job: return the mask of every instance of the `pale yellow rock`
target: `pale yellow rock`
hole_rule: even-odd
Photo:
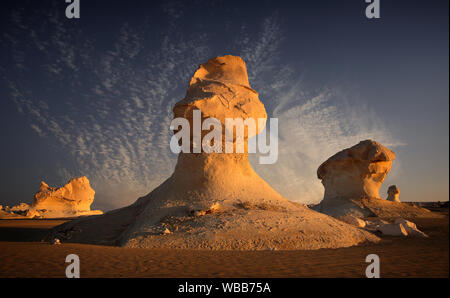
[[[27,204],[25,203],[21,203],[17,205],[12,207],[7,206],[4,208],[0,208],[0,219],[22,219],[26,218],[26,214],[28,210],[31,207]]]
[[[392,151],[375,141],[371,140],[365,140],[350,148],[340,151],[321,164],[317,171],[317,175],[324,185],[325,191],[323,200],[314,209],[324,213],[338,218],[350,215],[360,218],[364,218],[373,216],[386,217],[439,217],[439,215],[431,212],[426,209],[401,203],[398,201],[389,201],[380,198],[379,191],[380,187],[385,179],[391,168],[395,155]],[[393,188],[391,188],[392,194],[394,194]]]
[[[399,218],[395,220],[395,224],[399,224],[402,225],[407,232],[409,236],[428,237],[428,235],[418,229],[415,223],[412,222],[404,219],[403,218]]]
[[[355,217],[357,216],[350,215],[349,215],[342,217],[338,218],[338,219],[347,223],[358,227],[363,228],[366,226],[366,222],[362,219]]]
[[[0,219],[25,219],[28,218],[23,215],[8,211],[0,210]]]
[[[200,110],[202,114],[202,118],[217,118],[222,126],[222,144],[225,145],[225,118],[242,118],[244,121],[250,118],[255,121],[255,132],[249,132],[246,128],[244,131],[244,152],[247,152],[247,140],[264,129],[267,117],[267,113],[263,104],[259,99],[257,92],[251,88],[248,82],[246,67],[244,61],[239,57],[227,55],[222,57],[216,57],[201,65],[194,74],[188,86],[185,98],[177,103],[173,110],[175,118],[181,117],[187,119],[193,129],[193,110]],[[263,126],[258,126],[258,119],[264,119]],[[210,131],[204,130],[201,136],[202,139]],[[193,134],[191,132],[191,144]],[[232,141],[236,142],[235,137]]]
[[[375,231],[381,226],[385,224],[389,224],[389,222],[385,220],[379,219],[375,219],[377,220],[368,220],[367,219],[365,228],[368,230]]]
[[[91,187],[87,177],[84,176],[72,179],[65,185],[59,188],[49,187],[45,182],[41,182],[39,190],[33,197],[33,201],[29,209],[29,217],[38,216],[42,218],[73,217],[102,214],[102,211],[98,210],[91,210],[90,207],[94,200],[95,192]]]
[[[412,218],[440,218],[444,217],[444,215],[431,211],[425,208],[419,207],[415,205],[406,204],[401,202],[393,202],[378,198],[364,198],[359,200],[353,200],[355,206],[368,213],[369,216],[377,216],[383,218],[395,218],[399,217]]]
[[[399,198],[400,192],[399,188],[395,185],[390,185],[387,192],[388,194],[387,200],[390,201],[397,202],[401,202]]]
[[[320,165],[317,171],[318,178],[322,180],[325,190],[323,203],[337,199],[349,199],[365,197],[380,197],[379,193],[379,189],[390,169],[395,158],[395,153],[374,140],[365,140],[354,146],[339,152]]]
[[[101,216],[72,221],[55,228],[48,237],[57,237],[67,242],[76,242],[150,248],[266,250],[271,249],[311,249],[345,247],[351,246],[366,242],[378,242],[379,238],[368,232],[323,214],[311,210],[305,206],[288,201],[273,189],[254,171],[249,162],[247,153],[180,153],[174,172],[167,180],[147,195],[137,200],[133,205],[109,212]],[[244,61],[240,57],[225,56],[213,58],[199,67],[190,81],[186,97],[174,106],[174,117],[184,117],[192,121],[192,110],[200,109],[204,117],[215,117],[223,123],[225,118],[241,117],[245,119],[267,118],[266,111],[256,92],[250,88]],[[252,135],[246,135],[244,142],[247,144],[247,138]],[[257,133],[265,128],[258,127]],[[172,233],[163,233],[166,229]]]
[[[29,218],[41,218],[41,212],[38,211],[38,210],[31,208],[32,209],[27,210],[25,214],[26,217]],[[44,213],[47,211],[42,211],[42,213]]]
[[[59,188],[49,187],[45,182],[41,182],[38,192],[34,195],[32,204],[20,203],[20,204],[4,210],[0,210],[0,219],[13,219],[36,218],[61,218],[86,216],[103,214],[102,210],[91,210],[90,207],[94,199],[95,192],[91,187],[88,178],[84,176],[72,179],[65,185]]]
[[[403,225],[399,224],[382,224],[379,226],[377,230],[381,232],[383,235],[394,236],[408,236],[408,232],[406,230]]]
[[[27,204],[25,203],[21,203],[18,205],[14,206],[10,208],[9,209],[10,212],[25,212],[31,207]]]

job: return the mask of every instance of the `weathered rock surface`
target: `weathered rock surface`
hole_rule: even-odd
[[[345,247],[359,244],[368,241],[376,242],[380,239],[370,233],[325,215],[311,210],[305,206],[288,201],[275,191],[260,177],[255,173],[248,160],[248,152],[242,153],[180,153],[176,167],[172,176],[146,196],[138,199],[134,204],[105,214],[101,216],[76,220],[57,227],[48,235],[48,239],[58,238],[65,242],[74,242],[153,248],[221,249],[265,250],[270,249],[311,249]],[[267,118],[264,106],[259,99],[257,93],[249,85],[244,61],[239,57],[226,56],[214,58],[200,66],[191,80],[185,98],[174,106],[174,117],[184,117],[192,123],[192,110],[200,109],[203,117],[215,117],[223,124],[225,117],[262,118]],[[245,135],[244,141],[246,146],[249,135]],[[263,127],[257,127],[257,132],[262,131]]]
[[[396,202],[401,202],[399,198],[400,192],[399,188],[395,185],[391,185],[391,187],[390,185],[387,192],[388,194],[387,200],[389,201]]]
[[[364,199],[354,201],[354,206],[357,206],[353,210],[357,208],[363,213],[369,214],[369,216],[375,216],[383,218],[395,218],[399,217],[408,218],[423,218],[442,217],[442,215],[436,213],[424,208],[399,202],[391,202],[383,199],[377,198],[362,198]]]
[[[17,214],[7,210],[8,209],[2,209],[4,210],[0,210],[0,219],[20,219],[27,218],[22,215],[18,214]]]
[[[349,224],[362,228],[363,228],[366,226],[366,222],[364,220],[352,215],[349,215],[339,218],[338,219]]]
[[[185,98],[177,103],[173,108],[174,118],[183,118],[189,121],[191,128],[194,127],[193,118],[193,110],[200,110],[202,119],[213,118],[219,120],[222,130],[222,152],[225,152],[225,135],[226,131],[225,120],[227,118],[235,119],[239,118],[244,120],[251,119],[255,120],[255,132],[244,130],[244,140],[238,140],[234,137],[232,141],[236,152],[236,142],[242,143],[244,148],[244,152],[248,152],[247,146],[248,144],[247,140],[263,130],[266,122],[267,116],[263,103],[259,100],[258,93],[250,87],[247,76],[247,72],[244,61],[240,57],[232,56],[226,56],[213,58],[206,63],[201,64],[194,74],[188,86]],[[200,146],[202,144],[196,144],[191,133],[191,144]],[[204,130],[201,136],[202,139],[210,131]],[[264,119],[262,126],[258,124],[258,119]]]
[[[65,185],[59,188],[49,187],[45,182],[41,182],[40,190],[35,195],[30,210],[39,212],[41,217],[47,218],[52,217],[73,217],[85,215],[91,215],[102,214],[101,210],[90,210],[90,207],[94,200],[95,191],[91,187],[88,178],[84,176],[72,179]]]
[[[403,225],[399,224],[382,224],[377,230],[381,232],[382,234],[390,236],[408,236],[408,234],[406,230]]]
[[[317,172],[318,178],[322,180],[325,190],[323,205],[333,204],[335,200],[344,200],[365,197],[379,197],[379,189],[389,171],[390,171],[395,155],[392,151],[383,146],[379,143],[371,140],[365,140],[350,148],[340,151],[321,164]]]
[[[395,201],[388,201],[380,198],[379,189],[385,179],[391,168],[392,163],[395,158],[395,154],[390,150],[379,143],[372,140],[365,140],[350,148],[341,151],[332,156],[319,167],[317,173],[318,178],[321,179],[325,189],[324,199],[314,209],[337,218],[349,216],[354,216],[358,218],[364,218],[372,216],[385,217],[431,217],[440,216],[423,208],[412,206]]]
[[[395,220],[395,224],[399,224],[402,225],[408,234],[409,236],[424,237],[429,237],[425,233],[421,231],[417,228],[416,224],[410,221],[406,220],[402,218],[399,218]]]
[[[23,203],[13,207],[9,208],[9,213],[0,215],[3,218],[49,218],[72,217],[103,214],[101,210],[90,210],[90,207],[94,200],[95,191],[91,187],[88,178],[84,176],[72,179],[64,186],[59,188],[49,187],[45,182],[41,182],[38,192],[34,195],[32,204],[30,205]]]
[[[426,234],[418,229],[415,223],[409,221],[402,218],[398,218],[390,222],[386,220],[367,221],[366,229],[370,231],[380,231],[383,235],[392,236],[397,236],[420,237],[429,237]]]
[[[25,203],[21,203],[18,205],[14,206],[10,208],[9,207],[9,211],[14,212],[25,212],[31,207],[27,204]]]

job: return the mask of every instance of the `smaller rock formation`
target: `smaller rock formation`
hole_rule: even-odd
[[[9,207],[9,211],[17,213],[24,212],[25,212],[31,207],[27,204],[25,203],[21,203],[18,205],[14,206],[10,208]]]
[[[399,189],[396,185],[390,185],[387,192],[388,194],[387,200],[389,201],[398,202],[402,202],[399,199],[400,190]]]
[[[0,205],[0,219],[16,219],[25,218],[24,215],[27,211],[23,209],[26,205],[28,209],[29,207],[27,204],[23,203],[20,204],[12,207]]]
[[[380,198],[379,190],[391,168],[393,160],[395,159],[395,153],[374,140],[365,140],[352,147],[341,151],[332,156],[319,167],[317,171],[318,178],[321,179],[325,189],[324,199],[314,209],[342,220],[348,216],[353,216],[360,219],[375,216],[388,218],[397,217],[440,217],[438,215],[420,207],[407,205],[398,201],[399,190],[395,185],[389,188],[392,195],[389,197],[398,199],[385,200]]]
[[[321,180],[325,188],[324,203],[332,202],[337,199],[341,200],[365,197],[379,197],[379,189],[390,169],[396,154],[379,143],[372,140],[365,140],[354,146],[339,152],[331,157],[318,168],[317,175]]]
[[[44,182],[42,182],[38,191],[34,196],[31,206],[25,203],[21,203],[18,205],[10,208],[0,214],[0,218],[51,218],[74,217],[104,214],[99,210],[89,210],[94,198],[95,192],[91,187],[88,178],[84,176],[72,179],[64,186],[59,188],[50,187]]]
[[[393,236],[398,236],[421,237],[429,237],[426,234],[418,229],[415,223],[409,221],[402,218],[398,218],[393,222],[389,222],[385,220],[378,219],[373,221],[367,221],[366,230],[374,232],[376,231],[380,232],[384,235]]]
[[[416,224],[410,221],[406,220],[402,218],[399,218],[395,220],[395,224],[399,224],[402,225],[410,237],[411,236],[424,237],[429,237],[425,233],[421,231],[417,228]]]
[[[392,162],[395,158],[395,153],[374,140],[365,140],[356,145],[337,153],[320,165],[317,171],[317,175],[323,184],[325,189],[324,198],[319,205],[317,209],[322,212],[337,217],[343,217],[348,215],[352,215],[361,218],[369,216],[372,213],[358,205],[359,201],[363,198],[371,197],[380,198],[379,189],[385,178],[391,168]]]
[[[362,228],[364,228],[366,225],[366,221],[364,221],[364,220],[352,215],[349,215],[339,218],[340,220],[352,225]]]
[[[90,207],[94,200],[95,191],[91,187],[87,177],[84,176],[72,179],[64,186],[59,188],[49,187],[45,182],[41,182],[39,190],[34,196],[33,202],[29,210],[30,215],[36,216],[36,211],[42,218],[59,217],[76,217],[86,215],[93,215],[102,214],[103,212],[99,210],[90,210]]]
[[[406,230],[403,225],[399,224],[382,224],[381,226],[376,229],[379,231],[384,235],[393,236],[408,236],[408,234]]]

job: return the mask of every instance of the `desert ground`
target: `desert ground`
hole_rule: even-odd
[[[430,238],[389,237],[383,236],[381,243],[345,248],[302,251],[243,251],[146,249],[74,244],[53,245],[40,241],[49,229],[68,220],[0,220],[0,277],[5,278],[19,277],[52,278],[65,278],[65,257],[69,254],[77,254],[80,258],[81,277],[87,278],[106,277],[177,277],[181,278],[194,277],[242,277],[246,278],[289,277],[349,277],[360,278],[365,277],[365,257],[369,254],[377,254],[380,258],[381,277],[388,278],[421,277],[449,277],[449,230],[448,207],[432,211],[446,214],[445,218],[425,219],[413,219],[419,229],[428,234]]]

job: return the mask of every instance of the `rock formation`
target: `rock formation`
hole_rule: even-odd
[[[18,205],[14,206],[10,208],[9,207],[9,211],[17,213],[24,212],[25,212],[31,207],[27,204],[25,203],[21,203]]]
[[[349,215],[339,218],[340,220],[352,225],[362,228],[364,228],[366,225],[366,221],[364,221],[364,220],[352,215]]]
[[[65,185],[59,188],[50,187],[44,182],[42,182],[38,191],[34,196],[31,206],[24,203],[22,203],[16,206],[9,208],[9,217],[18,217],[12,215],[20,215],[29,218],[50,218],[73,217],[102,214],[103,212],[99,210],[90,210],[90,207],[94,199],[95,192],[91,187],[88,178],[84,176],[72,179]],[[8,215],[3,215],[4,218],[8,218]]]
[[[421,231],[417,228],[416,224],[410,221],[406,220],[402,218],[398,218],[395,220],[395,224],[399,224],[402,225],[410,237],[411,236],[424,237],[429,237],[425,233]]]
[[[396,202],[401,202],[399,198],[400,191],[398,187],[395,185],[391,185],[391,187],[390,185],[387,192],[388,194],[387,200],[389,201]]]
[[[408,234],[406,230],[403,225],[399,224],[391,224],[387,223],[389,224],[383,224],[378,227],[377,230],[383,234],[389,236],[408,236]]]
[[[435,217],[437,215],[423,208],[412,206],[395,201],[389,201],[381,199],[379,193],[379,189],[390,170],[392,163],[395,158],[395,153],[374,140],[365,140],[350,148],[341,151],[337,153],[320,165],[317,171],[318,178],[321,179],[325,189],[324,197],[320,204],[314,208],[314,209],[337,218],[343,218],[350,215],[360,218],[372,216],[387,217]]]
[[[421,237],[429,237],[426,234],[418,229],[415,223],[409,221],[402,218],[398,218],[393,222],[391,223],[385,220],[380,220],[380,219],[373,221],[367,221],[366,229],[370,231],[377,231],[384,235],[393,236],[398,236]]]
[[[33,215],[37,215],[43,218],[68,217],[73,217],[102,214],[102,211],[98,210],[90,210],[90,207],[94,200],[95,191],[91,187],[87,177],[84,176],[72,179],[65,185],[59,188],[49,187],[45,182],[41,182],[39,190],[34,196],[33,201],[29,210]]]
[[[391,168],[392,162],[395,158],[395,153],[380,144],[371,140],[365,140],[350,148],[340,151],[321,164],[317,172],[318,178],[322,180],[325,190],[323,203],[326,204],[337,199],[344,199],[366,197],[379,197],[379,189],[385,178]]]
[[[257,175],[249,163],[247,150],[243,153],[180,153],[175,170],[171,177],[147,195],[138,199],[133,205],[109,212],[101,216],[76,220],[57,227],[48,235],[47,240],[57,238],[64,242],[75,242],[153,248],[220,249],[313,249],[351,246],[368,241],[379,241],[377,237],[365,231],[309,209],[305,206],[288,201],[275,191],[261,178]],[[223,124],[224,118],[267,118],[266,111],[256,92],[249,85],[244,61],[238,56],[215,57],[199,67],[190,81],[185,98],[174,106],[174,117],[183,117],[192,123],[193,110],[201,110],[202,118],[215,117]],[[252,135],[246,134],[244,141],[247,146],[247,138]],[[257,127],[256,132],[260,132],[264,127]]]
[[[17,214],[13,212],[7,207],[0,209],[0,219],[22,219],[27,218],[22,215],[18,214]]]

